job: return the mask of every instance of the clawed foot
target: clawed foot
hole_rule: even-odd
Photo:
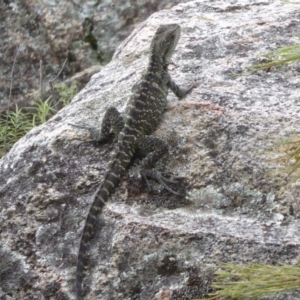
[[[158,172],[154,170],[141,170],[140,173],[141,175],[145,180],[149,191],[153,190],[152,189],[149,183],[148,178],[154,179],[155,180],[160,183],[163,187],[171,193],[175,195],[182,195],[182,194],[175,191],[169,187],[166,183],[176,183],[176,181],[171,181],[173,180],[168,179],[163,176]]]
[[[86,141],[78,145],[81,146],[84,144],[87,144],[98,145],[107,140],[100,137],[99,129],[89,126],[83,125],[79,125],[71,123],[68,123],[68,125],[78,128],[83,129],[89,131],[90,135],[92,139],[91,141]]]
[[[198,82],[197,82],[189,86],[188,88],[184,89],[183,89],[179,92],[178,93],[179,100],[180,99],[182,99],[183,98],[192,91],[192,90],[200,85],[200,81]]]
[[[190,93],[193,89],[198,87],[199,86],[201,82],[199,81],[194,83],[190,86],[189,86],[187,90],[186,89],[186,94]]]

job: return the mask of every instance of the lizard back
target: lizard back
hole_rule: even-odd
[[[100,186],[95,192],[93,202],[88,213],[81,238],[77,263],[76,278],[76,287],[77,299],[83,299],[82,294],[82,284],[84,273],[84,263],[88,245],[94,231],[97,216],[102,210],[109,197],[119,183],[121,177],[127,169],[134,154],[138,146],[138,142],[141,136],[148,135],[155,130],[160,121],[166,106],[168,89],[173,87],[170,82],[170,76],[168,72],[168,64],[179,39],[181,30],[179,25],[175,24],[161,25],[157,30],[151,44],[148,68],[138,83],[134,85],[130,99],[125,112],[124,125],[118,136],[118,141],[107,171]]]

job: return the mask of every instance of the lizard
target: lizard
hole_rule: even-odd
[[[100,130],[98,128],[69,124],[76,127],[88,130],[93,142],[98,143],[106,142],[112,133],[118,137],[115,149],[110,160],[109,166],[100,185],[97,189],[93,197],[93,201],[87,216],[80,241],[79,252],[77,260],[76,277],[76,295],[78,300],[83,299],[82,290],[82,286],[85,266],[84,264],[87,248],[94,232],[97,217],[102,211],[111,194],[119,183],[122,176],[128,167],[135,153],[138,151],[143,153],[145,157],[141,162],[140,173],[150,188],[147,178],[151,178],[157,181],[169,191],[174,194],[179,194],[166,185],[170,181],[153,168],[157,161],[162,157],[168,154],[168,146],[166,142],[156,137],[150,135],[156,128],[160,122],[167,104],[167,97],[169,88],[180,100],[196,86],[194,85],[185,89],[180,88],[171,78],[168,69],[171,57],[179,40],[181,33],[181,27],[177,24],[168,24],[159,26],[151,42],[148,66],[146,70],[139,81],[133,86],[130,98],[126,108],[124,116],[114,107],[109,107],[104,116]]]

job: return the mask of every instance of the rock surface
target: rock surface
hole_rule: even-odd
[[[268,151],[280,139],[297,130],[300,115],[299,94],[300,80],[299,63],[243,76],[235,76],[257,61],[259,56],[274,49],[299,42],[300,20],[299,6],[276,1],[214,1],[204,0],[189,2],[154,14],[137,28],[118,48],[111,62],[97,74],[70,104],[45,124],[33,130],[20,140],[0,162],[1,231],[0,260],[0,297],[4,299],[75,299],[75,267],[80,236],[93,194],[105,171],[114,143],[98,147],[79,143],[89,140],[88,132],[71,127],[68,123],[85,124],[100,126],[105,110],[111,105],[124,109],[132,87],[146,67],[150,42],[156,28],[163,23],[179,23],[182,28],[182,35],[170,66],[170,73],[174,80],[182,86],[200,82],[199,86],[183,100],[178,101],[171,92],[168,97],[169,103],[163,122],[155,134],[164,138],[170,143],[170,154],[165,171],[178,181],[177,189],[188,189],[186,199],[169,194],[155,185],[153,194],[148,194],[144,185],[137,176],[138,161],[132,166],[106,207],[95,237],[90,245],[88,271],[85,279],[86,299],[122,299],[165,300],[202,298],[210,291],[211,267],[218,267],[224,262],[246,263],[250,262],[274,264],[283,263],[294,264],[298,262],[300,246],[300,226],[296,187],[283,194],[278,195],[280,175],[275,172],[277,166]],[[299,299],[299,292],[280,295],[269,299]]]
[[[27,107],[31,92],[40,88],[40,61],[42,61],[43,85],[47,88],[49,80],[55,78],[61,69],[67,57],[67,61],[59,77],[59,81],[69,79],[74,75],[96,64],[105,64],[109,62],[116,48],[130,33],[137,25],[155,11],[171,7],[178,3],[188,1],[170,0],[133,1],[129,0],[115,1],[108,0],[100,1],[84,1],[80,0],[72,1],[17,0],[13,1],[5,0],[0,2],[1,20],[0,29],[0,60],[1,64],[0,75],[0,112],[7,108],[13,62],[16,56],[16,63],[14,72],[11,101]],[[76,81],[80,90],[87,82],[84,77]]]

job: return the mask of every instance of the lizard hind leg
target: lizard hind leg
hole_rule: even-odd
[[[137,142],[137,146],[140,153],[147,155],[142,162],[140,172],[141,176],[145,179],[148,189],[151,190],[151,187],[148,178],[154,179],[158,182],[167,190],[171,193],[177,195],[182,195],[169,187],[167,183],[177,183],[173,181],[166,178],[159,172],[153,169],[152,169],[155,165],[157,161],[168,154],[168,146],[166,142],[156,137],[150,136],[144,136],[139,136]]]

